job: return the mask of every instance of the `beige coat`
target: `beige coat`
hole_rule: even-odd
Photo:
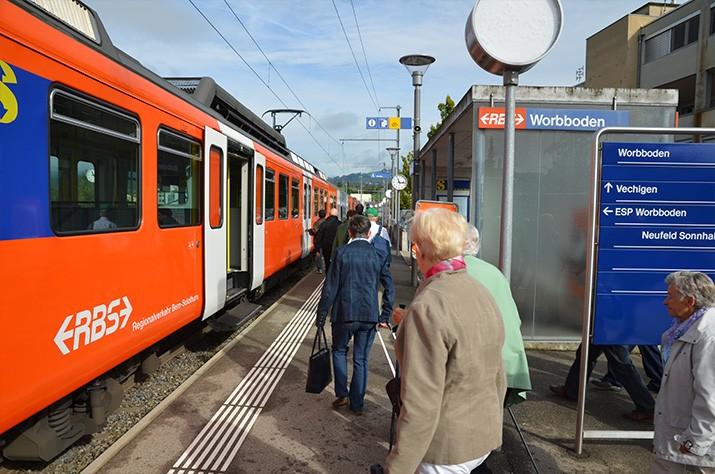
[[[487,289],[470,277],[465,270],[441,272],[421,284],[397,332],[396,352],[401,371],[401,391],[402,405],[397,427],[396,443],[386,462],[387,473],[396,474],[413,474],[420,462],[435,464],[457,464],[480,458],[501,445],[505,378],[501,354],[504,337],[503,323],[495,303]]]
[[[654,424],[655,428],[654,443],[654,450],[657,457],[682,464],[715,467],[715,308],[710,308],[701,319],[673,344],[668,361],[665,366],[660,390],[656,400]],[[684,454],[679,451],[680,443],[689,439],[694,445],[690,450],[698,454]],[[675,435],[682,437],[681,442],[674,440]]]

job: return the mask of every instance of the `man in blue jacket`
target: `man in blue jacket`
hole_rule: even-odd
[[[331,266],[323,288],[317,314],[316,325],[321,328],[325,323],[328,312],[332,306],[332,355],[336,400],[332,403],[335,409],[349,404],[352,411],[357,415],[362,415],[368,372],[368,359],[376,332],[376,325],[385,325],[390,318],[395,293],[388,259],[373,246],[368,239],[370,235],[370,222],[365,216],[355,215],[350,221],[348,230],[351,238],[348,244],[340,247]],[[353,373],[349,391],[347,385],[347,358],[348,344],[353,337]],[[378,284],[383,286],[382,311],[378,309]]]

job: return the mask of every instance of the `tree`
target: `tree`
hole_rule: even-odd
[[[400,209],[412,209],[412,183],[410,171],[410,167],[413,160],[413,153],[412,151],[407,154],[401,157],[402,162],[401,173],[403,176],[407,177],[407,187],[400,191]]]
[[[444,102],[437,105],[438,111],[439,109],[441,119],[439,123],[431,125],[429,130],[427,134],[428,140],[432,138],[440,127],[444,121],[450,114],[454,109],[455,103],[449,95],[447,95]]]

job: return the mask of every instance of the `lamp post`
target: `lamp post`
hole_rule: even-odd
[[[413,152],[413,166],[414,166],[412,191],[413,195],[412,204],[412,208],[415,209],[419,180],[419,176],[421,172],[419,162],[420,138],[421,127],[420,126],[420,112],[422,77],[430,65],[435,62],[435,58],[427,55],[407,55],[400,58],[399,62],[405,66],[412,76],[412,83],[414,87],[414,115],[413,138],[414,143]],[[411,257],[411,285],[416,286],[416,265],[413,257]]]

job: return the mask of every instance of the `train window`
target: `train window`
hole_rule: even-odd
[[[262,165],[256,165],[256,180],[255,189],[256,209],[255,220],[257,225],[261,225],[263,222],[263,193],[264,169]]]
[[[161,129],[158,135],[158,175],[157,190],[158,218],[159,226],[163,228],[168,227],[188,226],[199,225],[201,221],[201,189],[202,173],[200,147],[199,143],[190,139],[169,131]]]
[[[139,222],[139,197],[138,178],[140,147],[140,130],[138,122],[133,118],[113,109],[67,92],[55,90],[50,94],[51,108],[50,135],[50,178],[51,224],[54,231],[59,234],[94,233],[118,230],[137,229]]]
[[[275,171],[269,168],[266,168],[265,177],[265,220],[270,221],[274,220],[275,214]]]
[[[316,216],[319,210],[319,189],[315,188],[314,187],[314,192],[313,211]]]
[[[308,219],[309,217],[310,201],[310,191],[307,183],[304,183],[304,198],[303,217],[304,219]]]
[[[298,181],[295,179],[291,179],[291,218],[299,218],[300,215],[299,210],[299,192],[300,190]]]
[[[209,182],[210,186],[209,193],[210,225],[213,228],[220,228],[223,224],[223,150],[213,145],[210,150],[209,160],[210,170]]]
[[[279,219],[288,219],[288,177],[282,174],[279,174],[278,207],[279,205]]]

